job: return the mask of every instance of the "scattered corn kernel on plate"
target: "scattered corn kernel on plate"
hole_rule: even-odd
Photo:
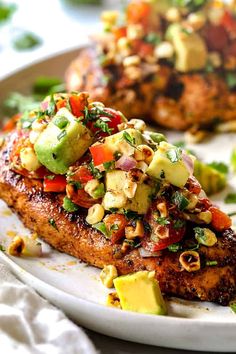
[[[32,286],[47,299],[62,309],[73,319],[81,325],[104,334],[132,341],[166,347],[181,349],[209,351],[235,352],[236,342],[235,336],[236,326],[236,316],[229,307],[223,307],[209,303],[192,302],[174,298],[167,300],[168,316],[146,315],[113,308],[105,306],[107,295],[112,291],[104,287],[99,278],[100,270],[89,266],[72,257],[54,250],[46,244],[42,242],[43,253],[41,257],[13,257],[4,252],[0,252],[0,260],[8,265],[21,280]],[[76,55],[76,51],[70,51],[35,64],[3,80],[0,84],[0,100],[2,101],[8,92],[15,91],[26,92],[35,78],[40,75],[49,75],[61,76],[70,60]],[[226,134],[211,137],[202,144],[194,145],[188,145],[187,148],[194,151],[199,159],[205,162],[219,161],[229,164],[232,149],[236,144],[236,134]],[[20,221],[2,201],[0,201],[0,243],[2,250],[6,249],[11,241],[16,236],[26,236],[30,234]],[[214,195],[210,198],[226,212],[235,212],[236,204],[224,204],[225,196],[236,190],[236,177],[229,176],[226,188],[221,192]],[[183,140],[183,134],[170,132],[166,134],[172,143]]]

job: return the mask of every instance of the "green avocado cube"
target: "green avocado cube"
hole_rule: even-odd
[[[126,155],[131,155],[135,152],[135,147],[144,143],[144,139],[140,131],[137,130],[132,128],[128,128],[130,129],[127,129],[112,135],[105,138],[105,143],[113,153],[118,152],[119,152]]]
[[[190,175],[187,167],[182,159],[182,155],[176,147],[172,145],[165,142],[161,142],[158,149],[155,153],[153,159],[148,168],[146,172],[151,177],[159,179],[163,179],[167,181],[173,185],[181,188],[185,185]]]
[[[86,151],[92,143],[92,137],[90,131],[77,119],[73,116],[67,108],[61,108],[54,117],[43,132],[39,136],[34,146],[35,151],[39,161],[50,171],[56,174],[65,174],[70,166],[76,162]]]
[[[219,192],[226,187],[227,182],[227,178],[226,174],[222,173],[214,168],[205,164],[205,163],[201,162],[197,159],[194,164],[194,175],[197,179],[201,185],[206,194],[209,195]]]
[[[167,313],[167,308],[160,289],[158,281],[155,278],[155,272],[141,271],[138,272],[118,277],[114,281],[114,285],[120,300],[121,308],[124,310],[143,313],[145,314],[166,315]]]

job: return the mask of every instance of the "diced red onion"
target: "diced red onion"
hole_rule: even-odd
[[[142,246],[140,249],[139,247],[139,252],[141,257],[144,258],[153,257],[157,257],[161,255],[161,252],[152,252],[143,248]]]
[[[194,162],[192,158],[184,151],[182,153],[182,157],[183,161],[185,164],[191,176],[193,174],[194,168]]]
[[[41,104],[41,109],[44,111],[46,111],[48,107],[49,103],[48,101],[43,101]]]
[[[117,160],[115,165],[117,169],[118,168],[124,171],[128,171],[136,167],[137,165],[137,164],[136,160],[132,157],[127,156],[123,155],[118,161]]]

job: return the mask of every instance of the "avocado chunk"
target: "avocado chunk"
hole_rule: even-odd
[[[132,128],[130,128],[117,133],[112,135],[105,138],[105,143],[113,153],[118,152],[123,153],[121,154],[131,155],[135,152],[135,147],[144,143],[144,139],[140,131],[137,130]]]
[[[120,300],[121,308],[124,310],[138,312],[146,314],[165,315],[167,314],[167,308],[159,287],[158,281],[155,278],[155,272],[141,271],[138,272],[118,277],[114,281],[114,285]]]
[[[124,171],[120,170],[114,170],[107,173],[106,174],[105,184],[106,188],[106,193],[103,199],[103,205],[106,210],[113,208],[123,209],[135,211],[139,214],[146,214],[150,205],[151,201],[150,196],[152,192],[152,186],[144,183],[138,184],[134,197],[132,199],[128,199],[124,192],[124,187],[126,182],[128,178],[128,173]]]
[[[171,38],[176,54],[176,61],[175,65],[177,70],[181,72],[186,72],[200,70],[206,67],[207,60],[208,54],[206,45],[202,37],[198,33],[194,32],[188,32],[179,26],[176,26],[169,29],[169,35]]]
[[[206,194],[209,195],[219,192],[223,189],[225,188],[227,182],[227,178],[225,174],[220,172],[212,167],[207,165],[202,162],[198,160],[196,160],[194,164],[194,175],[197,179],[201,185]]]
[[[43,132],[41,133],[34,146],[35,151],[39,161],[50,171],[56,174],[65,174],[70,166],[84,154],[92,142],[92,137],[90,131],[65,108],[61,108],[54,117]]]
[[[151,177],[159,179],[164,179],[173,185],[182,188],[186,183],[190,175],[187,167],[182,159],[182,153],[180,149],[170,144],[165,142],[161,142],[158,149],[155,153],[153,159],[148,168],[146,172]]]

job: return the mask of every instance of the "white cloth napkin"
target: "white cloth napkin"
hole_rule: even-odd
[[[16,353],[25,354],[97,354],[95,348],[82,329],[78,327],[66,318],[64,314],[41,297],[32,289],[19,281],[12,275],[6,266],[0,264],[0,352],[6,354]]]

